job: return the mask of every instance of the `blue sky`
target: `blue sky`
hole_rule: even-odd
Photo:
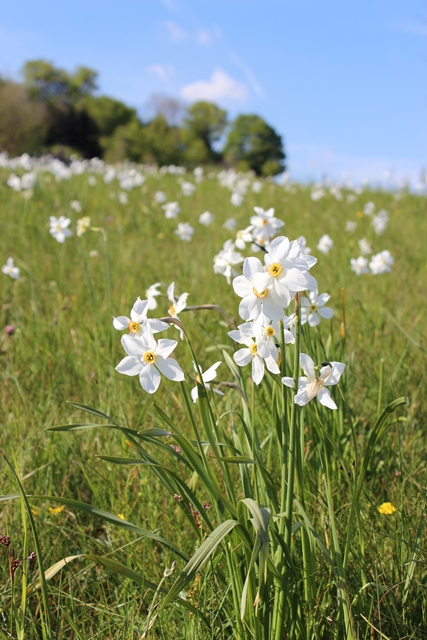
[[[417,177],[422,167],[427,167],[427,0],[72,0],[46,0],[13,2],[0,0],[0,74],[17,79],[25,60],[43,58],[71,71],[79,64],[98,70],[100,91],[123,100],[143,111],[152,93],[163,93],[186,100],[209,99],[227,108],[231,118],[239,113],[258,113],[284,137],[291,175],[299,179],[317,179],[324,175],[339,178],[350,173],[355,180],[383,178],[385,170],[394,178]]]

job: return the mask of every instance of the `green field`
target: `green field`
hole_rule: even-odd
[[[20,270],[19,280],[1,273],[0,369],[1,535],[10,537],[10,547],[0,547],[0,638],[254,638],[367,638],[426,638],[427,545],[423,527],[426,499],[426,266],[427,198],[407,191],[355,190],[344,187],[315,201],[310,186],[263,181],[260,193],[253,192],[251,176],[241,206],[230,204],[231,191],[208,171],[199,183],[189,171],[184,177],[142,168],[146,181],[126,192],[128,203],[119,202],[120,181],[103,182],[106,167],[95,165],[59,181],[50,169],[39,168],[32,195],[6,185],[12,169],[0,169],[1,265],[11,256]],[[337,360],[347,365],[339,388],[331,390],[339,411],[326,410],[315,399],[303,409],[296,408],[277,376],[266,375],[258,387],[250,380],[250,367],[233,367],[234,342],[226,334],[244,321],[238,318],[239,298],[223,276],[213,273],[213,258],[235,233],[222,226],[232,216],[241,230],[248,226],[254,207],[273,208],[285,225],[279,232],[292,240],[304,235],[318,261],[311,271],[335,312],[333,319],[301,328],[301,350],[319,362]],[[174,353],[186,376],[183,384],[164,379],[154,396],[142,391],[137,377],[121,376],[114,368],[125,355],[111,317],[128,315],[137,297],[156,281],[161,283],[158,307],[149,317],[168,317],[167,287],[174,281],[176,294],[188,292],[187,306],[219,305],[228,318],[213,309],[191,310],[179,314],[203,371],[220,359],[217,380],[242,387],[248,404],[234,386],[222,386],[223,398],[199,388],[201,402],[186,408],[185,398],[195,384],[191,350],[173,326],[168,329],[167,338],[179,341]],[[373,254],[388,249],[395,260],[390,273],[355,275],[349,261],[359,256],[359,239],[371,242]],[[200,568],[185,572],[186,563],[223,521],[234,527]],[[49,216],[70,216],[73,235],[60,244],[49,234]],[[378,236],[363,208],[370,201],[390,215],[386,230]],[[161,190],[182,209],[176,219],[166,219],[153,194]],[[79,555],[50,578],[40,583],[39,574],[64,558]],[[107,425],[70,432],[46,431],[51,427],[75,423]],[[186,221],[196,230],[189,243],[175,235],[177,223]],[[382,410],[400,396],[410,401],[386,415],[382,424],[374,426]],[[243,500],[254,500],[257,517],[269,510],[270,526],[266,532]],[[321,235],[329,233],[335,244],[327,256],[315,249]],[[287,346],[280,367],[291,377],[295,347]],[[35,550],[38,559],[24,561],[11,580],[10,558],[25,559]],[[92,228],[77,238],[76,223],[89,215]],[[283,515],[284,493],[291,491],[292,519]],[[215,218],[209,227],[202,226],[197,219],[207,209]],[[147,429],[165,429],[174,436],[136,435]],[[193,194],[184,197],[180,183],[185,180],[197,186]],[[88,414],[71,403],[89,406],[108,416]],[[397,510],[382,515],[377,508],[390,501]],[[212,507],[200,516],[193,513],[208,500]],[[295,480],[295,497],[289,487],[289,469]],[[292,436],[299,451],[292,464]],[[74,199],[81,203],[81,213],[70,208]],[[175,574],[163,576],[176,559]],[[348,220],[357,223],[354,231],[345,230]],[[180,573],[183,581],[168,593]],[[252,606],[260,585],[260,604]],[[175,457],[169,444],[182,449]]]

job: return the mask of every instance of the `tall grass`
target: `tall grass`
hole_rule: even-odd
[[[403,192],[399,201],[391,193],[364,191],[353,204],[330,196],[313,203],[309,189],[293,184],[291,191],[267,181],[260,195],[249,191],[241,208],[229,205],[229,191],[210,178],[199,183],[194,196],[182,198],[176,176],[148,175],[145,184],[129,193],[129,205],[117,202],[118,183],[88,185],[87,173],[57,183],[49,173],[40,173],[30,200],[5,185],[9,173],[3,172],[0,188],[2,226],[1,251],[4,262],[11,254],[21,269],[21,279],[2,278],[2,326],[13,325],[14,334],[1,334],[2,534],[10,536],[14,557],[25,561],[11,577],[6,546],[2,564],[2,637],[144,638],[148,637],[217,638],[424,638],[425,634],[424,453],[425,396],[423,307],[426,269],[421,240],[425,224],[425,199]],[[313,269],[321,291],[329,291],[336,316],[315,329],[297,324],[296,345],[281,345],[281,375],[299,377],[299,352],[310,354],[316,364],[337,359],[347,364],[340,386],[331,391],[339,409],[335,413],[313,401],[302,409],[293,402],[294,389],[283,387],[278,376],[267,374],[260,386],[254,385],[247,370],[236,367],[228,331],[238,324],[238,298],[222,277],[212,274],[212,260],[230,234],[221,225],[232,214],[244,229],[254,206],[274,207],[291,239],[303,234],[313,250],[323,232],[332,235],[336,245]],[[123,354],[110,316],[127,314],[138,294],[160,279],[163,293],[172,280],[179,292],[189,291],[189,310],[179,316],[187,335],[174,352],[186,374],[185,383],[163,382],[153,398],[142,391],[136,378],[122,378],[113,370]],[[388,248],[396,259],[392,274],[354,276],[348,260],[358,255],[357,238],[372,239],[374,251]],[[89,214],[96,230],[60,245],[48,234],[48,215],[71,214],[74,220]],[[180,220],[188,220],[197,230],[190,244],[180,241],[153,196],[160,188],[181,205]],[[194,359],[204,369],[219,358],[222,399],[199,383],[197,404],[190,399]],[[368,199],[389,210],[390,226],[378,239],[371,230],[369,218],[357,216]],[[207,229],[197,223],[199,214],[209,209],[216,221]],[[377,507],[390,500],[397,511],[382,516]],[[83,212],[75,215],[68,206],[72,198],[82,202]],[[357,232],[344,232],[347,219],[358,221]],[[169,301],[160,299],[157,317],[165,316]],[[226,314],[197,306],[219,305]],[[33,550],[37,561],[24,560]],[[168,338],[179,337],[171,326]]]

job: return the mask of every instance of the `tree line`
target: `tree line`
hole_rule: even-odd
[[[280,135],[257,114],[242,114],[230,122],[226,111],[213,103],[201,100],[187,107],[175,99],[162,96],[153,97],[151,105],[155,115],[145,120],[141,119],[135,109],[109,96],[97,94],[98,73],[86,67],[78,67],[72,74],[43,60],[35,60],[25,63],[22,84],[0,78],[0,148],[15,156],[26,152],[34,155],[49,152],[65,159],[74,153],[86,158],[97,156],[111,163],[127,160],[143,163],[155,163],[160,166],[172,164],[189,166],[222,164],[226,166],[234,166],[241,170],[252,170],[259,175],[276,175],[284,170],[285,153]]]

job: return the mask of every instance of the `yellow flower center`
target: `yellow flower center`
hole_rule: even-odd
[[[314,303],[310,305],[310,311],[313,312],[317,311],[317,304],[314,304]]]
[[[268,272],[272,277],[276,277],[279,276],[282,271],[282,266],[278,263],[272,263],[268,268]]]
[[[262,221],[262,225],[265,226],[269,225],[268,224],[268,220],[267,219],[263,219]]]
[[[172,317],[176,315],[176,313],[174,305],[170,305],[169,310],[169,315]]]
[[[253,343],[249,348],[250,352],[253,356],[257,355],[257,344]]]
[[[255,287],[253,287],[253,291],[254,295],[258,298],[264,298],[266,297],[268,293],[268,289],[263,290],[265,291],[260,292],[259,293]]]
[[[154,353],[150,351],[148,351],[143,354],[143,360],[148,364],[154,364],[156,357]]]
[[[134,321],[130,321],[128,324],[128,328],[129,330],[132,334],[136,334],[140,332],[141,329],[139,323],[138,323]]]
[[[276,332],[273,326],[270,325],[265,328],[265,335],[270,338],[275,336],[276,334]]]

